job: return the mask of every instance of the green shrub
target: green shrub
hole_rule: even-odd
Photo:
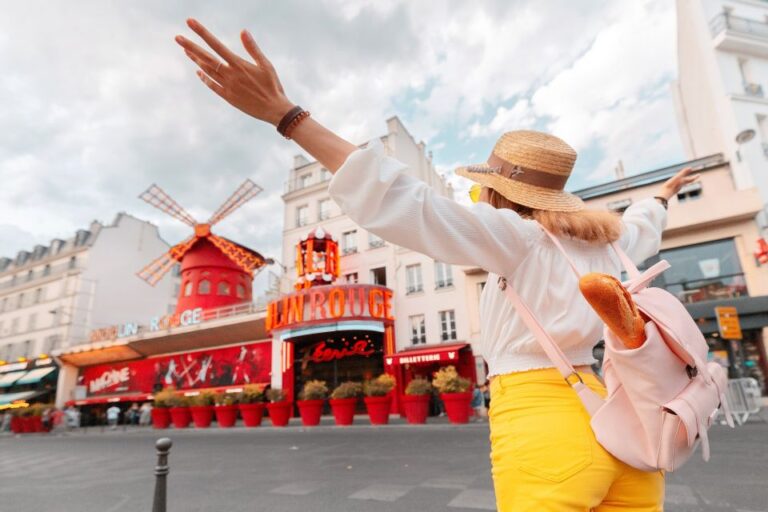
[[[171,402],[174,400],[175,392],[169,389],[165,389],[154,394],[154,407],[161,408],[165,408],[172,407]]]
[[[363,387],[361,383],[353,382],[343,382],[337,387],[333,390],[331,395],[331,399],[343,399],[356,398],[362,395]]]
[[[421,378],[415,378],[409,382],[405,390],[405,395],[427,395],[431,394],[432,390],[432,386],[428,380]]]
[[[329,390],[326,385],[325,381],[315,380],[307,381],[299,395],[299,400],[322,400],[326,398]]]
[[[214,405],[215,401],[215,393],[208,391],[204,391],[194,395],[189,396],[189,406],[210,406]]]
[[[238,402],[244,404],[249,404],[261,402],[264,400],[264,392],[262,387],[257,385],[247,385],[243,387],[243,391],[238,395]]]
[[[267,400],[272,403],[279,402],[283,402],[287,400],[287,397],[285,393],[282,389],[270,388],[266,393]]]
[[[465,392],[471,387],[471,381],[459,375],[454,366],[446,366],[434,373],[432,384],[441,393],[460,393]]]
[[[394,388],[396,381],[394,377],[388,374],[382,374],[375,378],[365,383],[364,388],[364,392],[366,396],[385,396]]]
[[[237,404],[237,395],[234,393],[220,392],[215,394],[215,405],[220,406],[229,406]]]

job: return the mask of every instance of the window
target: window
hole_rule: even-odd
[[[439,311],[439,315],[441,334],[441,340],[443,341],[456,340],[456,327],[454,310]]]
[[[350,284],[354,284],[358,283],[358,273],[356,272],[352,272],[354,273],[349,273],[344,275],[344,279],[346,283]]]
[[[37,315],[38,314],[34,313],[29,316],[28,321],[28,326],[27,330],[30,331],[34,330],[36,327]]]
[[[486,283],[485,281],[477,283],[477,284],[478,304],[479,302],[481,297]]]
[[[357,231],[353,229],[353,231],[344,232],[342,236],[342,253],[346,255],[346,254],[357,253],[357,243],[356,239]]]
[[[217,293],[218,295],[229,296],[231,293],[230,283],[223,281],[218,283],[217,289]]]
[[[188,281],[184,286],[184,296],[191,296],[192,294],[192,283]]]
[[[426,316],[422,315],[409,316],[410,330],[410,337],[412,344],[416,345],[419,344],[426,344],[426,338],[425,317]]]
[[[179,283],[175,283],[174,286],[174,291],[173,295],[176,297],[178,297],[181,289],[181,285]]]
[[[59,348],[61,337],[60,335],[52,335],[45,338],[43,344],[43,353],[49,354],[55,349]]]
[[[386,279],[386,267],[375,268],[370,270],[370,280],[371,284],[383,286],[387,286]]]
[[[51,266],[50,264],[46,264],[43,270],[42,276],[47,276],[49,275],[51,270]]]
[[[35,304],[40,303],[43,299],[43,288],[39,288],[35,290],[34,301]]]
[[[648,259],[639,268],[647,268],[662,259],[670,263],[671,267],[655,280],[652,285],[662,287],[674,294],[684,303],[692,303],[709,300],[719,300],[749,295],[733,238],[664,250],[658,255]]]
[[[172,274],[174,277],[178,277],[181,276],[181,265],[179,264],[175,264],[172,268]]]
[[[17,279],[17,275],[14,274],[11,279],[11,286],[14,286],[16,283]]]
[[[302,175],[299,178],[299,188],[302,189],[308,187],[311,183],[311,173],[306,174]]]
[[[607,204],[607,209],[611,210],[618,213],[622,213],[632,204],[632,200],[633,199],[629,198],[624,199],[612,201]]]
[[[199,282],[198,287],[198,294],[201,295],[210,294],[211,284],[210,286],[210,281],[206,279],[204,279]]]
[[[327,181],[331,179],[332,175],[328,169],[324,168],[322,168],[320,173],[321,181],[323,182]]]
[[[68,268],[70,269],[74,269],[76,266],[77,260],[75,256],[72,256],[69,261]]]
[[[31,356],[31,350],[32,340],[25,340],[22,344],[22,350],[21,357],[28,358],[32,357]]]
[[[701,198],[702,186],[700,182],[696,182],[687,185],[682,188],[677,194],[677,198],[679,202],[684,202]]]
[[[32,270],[29,270],[27,273],[26,281],[31,281],[33,278],[34,274]]]
[[[330,218],[330,213],[331,199],[325,199],[318,202],[318,220],[324,220]]]
[[[23,292],[19,294],[17,298],[17,309],[23,307],[24,303],[24,294]]]
[[[407,294],[409,294],[423,291],[423,284],[420,264],[406,266],[406,290]]]
[[[453,286],[452,268],[451,265],[441,262],[435,261],[435,288],[438,289],[445,288]]]
[[[236,287],[236,294],[238,298],[245,298],[246,294],[245,288],[242,284],[238,284]]]
[[[10,334],[12,335],[18,333],[19,325],[19,318],[17,317],[18,318],[14,318],[11,322]]]
[[[300,227],[304,226],[308,224],[308,207],[305,205],[297,208],[296,211],[296,227]]]
[[[2,312],[6,311],[8,301],[7,296],[5,299],[4,297],[1,304],[0,302],[0,312]]]
[[[382,247],[385,245],[385,241],[376,235],[372,233],[369,232],[369,246],[371,249],[376,248]]]

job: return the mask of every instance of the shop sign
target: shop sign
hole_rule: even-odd
[[[446,361],[453,361],[457,359],[457,351],[442,351],[440,352],[411,355],[405,354],[391,357],[387,357],[385,361],[387,365],[398,364],[404,365],[407,364],[421,364]]]
[[[175,314],[155,317],[151,319],[149,326],[145,326],[134,323],[128,323],[92,330],[89,338],[90,342],[109,341],[121,338],[137,335],[145,330],[152,332],[180,326],[185,326],[198,324],[202,322],[202,308],[196,308]]]
[[[742,332],[736,307],[719,306],[714,309],[717,317],[717,321],[721,338],[731,340],[738,340],[742,339]]]
[[[375,349],[371,347],[369,342],[365,340],[358,340],[339,348],[329,346],[324,340],[304,349],[305,358],[314,363],[323,363],[355,356],[368,357],[375,353]]]
[[[321,286],[311,288],[285,296],[268,304],[267,310],[266,327],[267,331],[292,327],[307,322],[326,320],[337,320],[345,318],[370,318],[380,320],[393,320],[392,309],[392,290],[380,286],[368,285],[340,285],[336,286]]]
[[[157,389],[168,387],[179,389],[195,389],[224,386],[252,384],[264,384],[270,382],[271,362],[271,343],[264,342],[244,345],[158,357],[124,363],[93,366],[81,369],[79,385],[84,386],[89,397],[108,394],[151,393]]]

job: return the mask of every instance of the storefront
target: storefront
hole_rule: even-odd
[[[0,365],[0,410],[24,407],[32,403],[48,403],[53,401],[58,368],[53,359],[49,357],[43,357],[30,361],[25,361]]]

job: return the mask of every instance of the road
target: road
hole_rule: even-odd
[[[48,512],[52,511],[103,512],[150,511],[153,488],[154,440],[167,433],[174,441],[170,459],[169,512],[221,511],[235,512],[284,511],[318,512],[331,511],[450,511],[495,510],[488,457],[487,424],[410,426],[399,424],[374,428],[357,419],[360,425],[344,428],[329,426],[305,429],[295,425],[282,430],[271,427],[174,431],[131,430],[103,431],[94,428],[84,434],[0,436],[0,507],[2,511]],[[712,461],[707,464],[695,460],[680,471],[668,477],[666,510],[674,512],[713,511],[768,512],[768,422],[751,422],[735,431],[717,425],[712,432]]]

